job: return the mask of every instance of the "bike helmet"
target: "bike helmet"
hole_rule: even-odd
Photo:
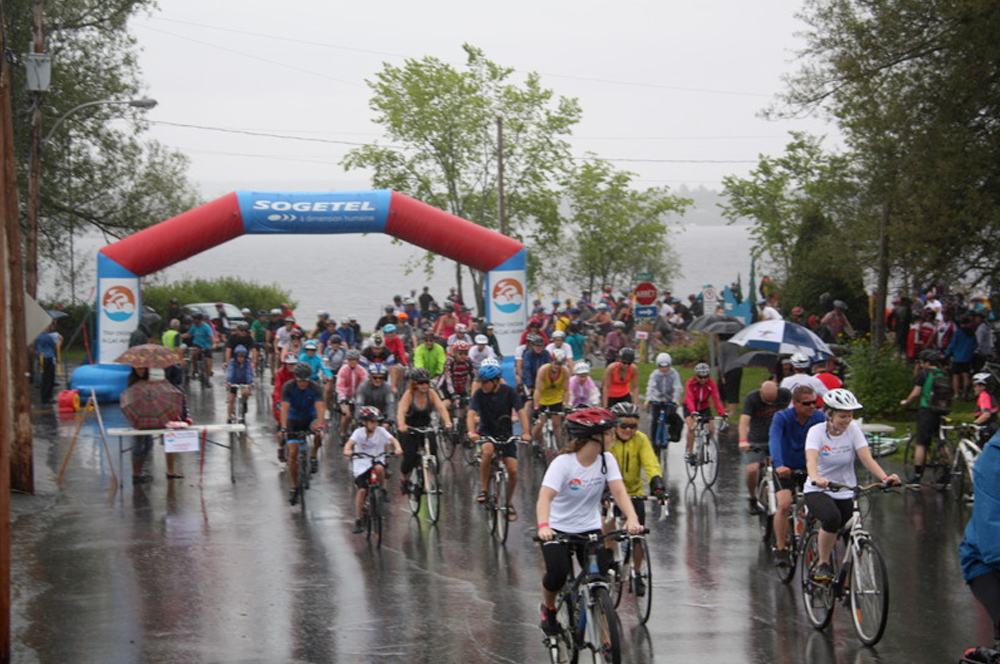
[[[834,308],[839,309],[844,311],[848,310],[848,305],[841,300],[835,300],[833,303]]]
[[[274,308],[270,310],[270,315],[276,315],[281,316],[282,312],[280,308]]]
[[[467,342],[463,341],[456,341],[452,347],[456,352],[468,352],[471,346]]]
[[[500,361],[494,357],[488,357],[481,361],[480,366],[492,366],[501,367]]]
[[[298,356],[294,353],[287,353],[284,357],[283,363],[288,364],[298,364]]]
[[[409,379],[415,383],[430,383],[430,375],[427,369],[420,367],[411,368],[409,375]]]
[[[566,416],[565,423],[568,432],[575,438],[585,438],[602,433],[614,427],[617,423],[617,419],[609,410],[599,407],[591,407],[576,411]]]
[[[422,337],[424,341],[428,340],[432,340],[432,342],[436,338],[432,330],[425,330],[422,335]]]
[[[629,347],[625,347],[620,349],[618,353],[619,361],[626,364],[632,364],[635,360],[635,350]]]
[[[346,353],[346,360],[359,360],[361,356],[359,351],[356,349],[349,349]]]
[[[293,367],[292,371],[293,375],[296,380],[307,380],[312,376],[312,371],[309,365],[304,362],[299,362]]]
[[[694,372],[697,377],[706,377],[710,376],[711,370],[707,363],[702,362],[695,365]]]
[[[578,375],[589,374],[591,369],[590,365],[584,361],[580,361],[575,364],[574,369],[574,373]]]
[[[342,343],[343,341],[342,337],[337,334],[333,334],[329,336],[328,340],[330,344],[338,343]]]
[[[558,330],[553,332],[552,337],[554,339],[563,339],[566,337],[566,333],[564,331]]]
[[[990,373],[986,372],[979,372],[974,375],[972,379],[973,384],[987,385],[990,381],[992,377]]]
[[[290,337],[293,338],[300,338],[303,336],[303,332],[299,329],[295,328],[297,329],[293,329],[290,333]]]
[[[808,369],[811,363],[810,359],[805,355],[801,353],[794,353],[790,358],[790,362],[795,369]]]
[[[670,354],[666,352],[660,352],[656,357],[655,362],[658,367],[668,367],[672,366],[672,358]]]
[[[468,331],[468,327],[465,324],[459,323],[454,326],[455,333],[459,334],[463,334]]]
[[[565,350],[557,348],[552,351],[552,362],[560,365],[564,363],[567,356]]]
[[[304,350],[318,350],[318,342],[315,340],[309,340],[304,343]]]
[[[601,310],[599,311],[607,310],[608,308],[607,304],[602,302],[603,303],[599,303],[596,307],[596,310]]]
[[[386,324],[383,328],[383,333],[387,334],[396,332],[397,328],[395,324]]]
[[[791,312],[793,316],[800,316],[804,315],[804,309],[801,307],[797,306],[792,308]]]
[[[193,315],[193,319],[197,321],[198,320],[202,320],[205,318],[204,317],[203,313],[199,312],[195,312]]]
[[[860,404],[854,394],[846,389],[840,388],[829,391],[823,397],[823,401],[824,407],[833,410],[856,410],[864,407]]]
[[[624,329],[626,326],[625,322],[621,321],[615,321],[612,326],[616,329]]]
[[[233,351],[233,355],[248,355],[248,350],[244,345],[240,344],[235,347]]]
[[[245,307],[241,309],[241,313],[246,316],[247,316],[251,314],[251,309]]]
[[[478,370],[477,375],[479,380],[482,381],[492,380],[501,376],[502,370],[498,362],[493,358],[488,358],[482,362]]]
[[[328,311],[322,310],[318,310],[316,315],[320,318],[329,318],[330,315]]]
[[[488,344],[489,341],[487,336],[483,334],[478,334],[474,339],[475,343],[481,345]]]
[[[363,406],[358,412],[357,417],[359,421],[382,421],[382,413],[376,406]]]
[[[527,334],[526,340],[527,344],[531,346],[544,345],[544,338],[539,334],[535,333]]]
[[[268,315],[267,311],[262,309],[257,311],[256,314],[259,317]]]
[[[923,349],[918,355],[919,360],[931,363],[938,363],[943,358],[943,354],[936,350],[932,349]]]
[[[409,318],[409,314],[404,311],[405,312],[400,312],[396,314],[397,319],[402,322],[403,321],[407,321]]]
[[[214,306],[218,308],[224,307],[224,303],[222,302],[216,302]]]
[[[381,334],[376,333],[372,335],[371,340],[373,346],[382,346],[384,342],[383,338]]]
[[[386,367],[383,363],[377,362],[372,364],[369,368],[369,376],[387,376],[388,372]]]
[[[640,413],[639,409],[634,403],[628,402],[619,402],[614,405],[611,410],[612,414],[619,418],[625,417],[634,418],[640,418]]]
[[[241,321],[236,324],[237,329],[241,330],[245,330],[249,329],[249,323],[245,321]]]
[[[293,325],[296,321],[294,317],[290,316],[286,316],[283,321],[285,323],[293,323]]]

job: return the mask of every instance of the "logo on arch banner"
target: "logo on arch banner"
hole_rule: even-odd
[[[524,305],[524,287],[520,280],[513,278],[503,278],[496,283],[492,290],[491,297],[496,308],[503,313],[510,314],[518,311]]]
[[[125,286],[118,285],[110,288],[104,293],[102,300],[102,308],[105,314],[113,321],[118,322],[122,322],[127,320],[136,314],[136,296],[132,289]]]

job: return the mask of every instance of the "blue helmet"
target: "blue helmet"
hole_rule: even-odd
[[[242,354],[244,355],[248,354],[247,348],[241,344],[236,346],[233,351],[233,355],[238,355]]]
[[[485,364],[481,365],[477,373],[478,378],[482,381],[491,380],[497,378],[503,373],[499,366],[489,364]]]

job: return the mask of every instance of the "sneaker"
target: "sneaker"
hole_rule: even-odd
[[[830,583],[834,577],[832,567],[827,563],[822,563],[815,567],[811,575],[812,580],[821,583]]]
[[[748,498],[748,511],[750,515],[756,516],[762,513],[761,507],[755,498]]]
[[[540,617],[541,619],[540,626],[545,635],[552,636],[558,635],[561,630],[556,614],[556,609],[545,607],[543,603],[540,607]]]
[[[299,498],[297,489],[291,489],[289,493],[289,501],[290,505],[294,506],[294,505],[298,504]]]
[[[786,568],[791,566],[791,559],[790,552],[786,549],[779,549],[774,552],[774,563],[775,567]]]
[[[919,476],[914,476],[907,479],[904,484],[909,488],[918,488],[922,483],[922,478]]]
[[[279,462],[286,462],[286,451],[284,445],[278,446],[277,454]]]
[[[318,458],[312,457],[310,460],[310,471],[312,475],[318,473],[319,466],[318,465]]]
[[[644,597],[646,592],[646,586],[644,580],[641,576],[633,576],[633,591],[637,597]]]
[[[359,519],[355,520],[354,527],[351,532],[354,534],[359,534],[363,531],[362,526],[362,521]]]
[[[694,453],[687,453],[684,458],[686,463],[692,465],[696,465],[697,458]]]

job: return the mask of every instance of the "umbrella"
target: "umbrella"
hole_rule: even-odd
[[[801,353],[815,360],[825,359],[833,355],[829,346],[813,332],[802,326],[783,320],[769,320],[753,324],[739,331],[727,341],[743,346],[785,354]]]
[[[57,310],[49,309],[45,311],[51,319],[58,319],[69,315],[65,312]]]
[[[167,422],[180,420],[183,416],[183,406],[184,396],[182,392],[168,382],[143,380],[135,383],[124,390],[120,396],[120,404],[121,412],[133,427],[139,429],[149,429],[164,428]]]
[[[721,314],[713,313],[701,316],[695,319],[688,325],[687,330],[693,332],[701,332],[709,334],[734,334],[744,327],[743,322],[737,318],[726,314]]]
[[[754,350],[741,354],[737,359],[737,364],[746,367],[759,367],[764,368],[774,373],[779,361],[780,355],[774,352],[768,351]]]
[[[178,364],[180,360],[176,352],[163,346],[152,344],[143,344],[130,348],[114,361],[135,368],[166,368]]]

